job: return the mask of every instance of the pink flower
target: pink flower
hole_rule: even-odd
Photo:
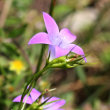
[[[61,107],[65,104],[65,100],[61,99],[57,97],[54,97],[50,98],[46,103],[48,104],[42,105],[43,110],[64,110],[59,108]],[[25,101],[25,99],[27,104],[31,104],[37,100],[41,94],[41,93],[34,88],[33,87],[32,92],[31,90],[29,97],[28,95],[28,98],[26,94],[23,100],[24,103]],[[13,102],[20,102],[21,100],[22,95],[17,96],[16,98],[14,98]],[[49,98],[46,98],[42,97],[41,99],[41,103],[42,103],[48,99]]]
[[[76,36],[72,34],[69,30],[70,29],[64,28],[59,31],[59,29],[54,19],[48,14],[44,12],[43,11],[43,16],[45,25],[47,30],[47,33],[43,32],[38,33],[31,38],[28,44],[30,45],[31,44],[49,44],[50,60],[52,60],[52,59],[67,55],[70,51],[80,55],[84,58],[84,59],[86,63],[86,59],[83,51],[82,48],[77,45],[71,43],[76,40]]]

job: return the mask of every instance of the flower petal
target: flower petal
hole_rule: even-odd
[[[52,102],[52,103],[49,104],[44,106],[44,110],[57,110],[61,107],[67,102],[65,100],[60,100],[60,98],[57,98],[57,97],[53,97],[46,102]],[[52,101],[56,101],[56,102],[52,102]],[[58,101],[57,101],[58,100]]]
[[[76,36],[70,32],[70,30],[66,28],[63,28],[60,32],[60,36],[62,40],[62,44],[67,44],[71,43],[76,40]]]
[[[37,100],[35,99],[39,99],[37,98],[42,94],[34,88],[33,88],[30,94],[31,97],[33,102]]]
[[[42,104],[45,100],[45,99],[42,95],[41,102]]]
[[[48,33],[47,35],[45,32],[41,32],[37,34],[36,34],[32,37],[28,43],[29,45],[32,44],[51,44],[51,43],[48,37]]]
[[[63,109],[53,109],[56,110],[65,110]],[[47,108],[48,109],[42,109],[45,110],[51,110]]]
[[[73,44],[69,44],[69,45],[64,47],[69,50],[70,50],[70,51],[80,55],[84,58],[85,62],[87,62],[87,61],[84,54],[83,49],[77,45]]]
[[[56,109],[59,110],[65,110],[63,109]]]
[[[65,110],[63,109],[53,109],[56,110]],[[45,110],[51,110],[48,108],[46,109],[42,109]]]
[[[13,99],[13,102],[20,102],[21,98],[22,95],[21,95],[17,96],[17,97]]]
[[[50,59],[49,58],[50,61],[56,58],[67,55],[70,51],[72,47],[69,49],[61,48],[57,46],[55,46],[49,45]]]
[[[33,102],[30,96],[29,95],[27,99],[27,95],[26,94],[23,100],[24,103],[26,99],[26,103],[28,104],[32,104]]]
[[[63,48],[61,48],[57,46],[55,46],[55,58],[56,58],[67,55],[70,51],[72,49],[70,48],[71,49],[67,48],[69,49]]]
[[[31,97],[29,95],[27,99],[27,95],[26,95],[23,100],[24,103],[26,99],[27,100],[26,103],[28,104],[32,104],[33,103]],[[14,98],[13,102],[20,102],[21,100],[22,95],[17,96],[16,98]]]
[[[55,57],[55,47],[51,45],[49,45],[49,49],[48,53],[50,53],[50,58],[49,59],[50,61],[54,59]]]
[[[67,55],[70,51],[80,55],[84,58],[85,62],[87,62],[87,60],[86,59],[82,48],[74,44],[70,44],[68,45],[64,45],[66,46],[62,48],[57,46],[54,46],[55,50],[53,58],[52,56],[53,59],[56,58]]]
[[[83,49],[77,45],[73,44],[68,44],[70,45],[64,47],[67,49],[71,49],[71,51],[75,53],[80,55],[84,55]]]
[[[54,19],[48,14],[44,12],[43,11],[43,16],[45,24],[48,34],[53,35],[55,35],[59,33],[59,29]]]

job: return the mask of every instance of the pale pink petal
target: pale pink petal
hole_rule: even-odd
[[[48,54],[50,53],[50,58],[49,59],[50,61],[54,59],[55,57],[55,47],[51,45],[49,45],[49,49]]]
[[[32,37],[28,43],[29,45],[32,44],[51,44],[50,40],[49,39],[48,34],[45,33],[45,32],[41,32],[37,34],[36,34]]]
[[[26,101],[27,104],[32,104],[33,102],[31,97],[29,95],[27,99],[27,96],[26,94],[23,100],[24,103]]]
[[[13,99],[13,102],[20,102],[21,98],[22,95],[21,95],[17,96],[17,97]]]
[[[54,110],[65,110],[63,109],[51,109]],[[52,110],[49,108],[45,109],[42,110]]]
[[[67,48],[61,48],[57,46],[55,46],[55,58],[56,58],[67,55],[70,51],[71,49],[72,48],[65,49]]]
[[[45,99],[42,95],[41,102],[42,104],[45,100]]]
[[[63,109],[56,109],[59,110],[65,110]]]
[[[53,97],[46,102],[51,102],[53,103],[51,103],[49,104],[44,106],[44,110],[57,110],[61,107],[66,103],[65,100],[62,99],[61,101],[60,98],[54,97]],[[56,101],[54,102],[51,101]]]
[[[35,99],[39,99],[37,98],[42,94],[34,88],[33,88],[30,94],[31,97],[33,102],[37,100]]]
[[[51,101],[57,101],[61,98],[54,97],[50,98],[47,102],[48,104],[48,102],[52,102],[52,103],[49,104],[44,106],[43,108],[48,108],[52,106],[53,104],[54,103]],[[50,97],[48,97],[46,98],[45,99],[44,101],[45,101]]]
[[[65,110],[63,109],[51,109],[54,110]],[[45,110],[51,110],[48,108],[46,109],[42,109]]]
[[[69,50],[70,50],[70,51],[80,55],[84,58],[85,62],[87,62],[86,57],[85,59],[85,55],[82,48],[79,46],[74,44],[70,44],[64,47]]]
[[[87,61],[84,54],[83,49],[77,45],[73,44],[68,44],[70,45],[65,45],[65,47],[61,48],[62,47],[55,46],[55,58],[56,58],[67,55],[70,51],[80,55],[84,58],[85,62],[87,62]]]
[[[29,95],[27,99],[27,95],[26,95],[23,100],[24,103],[26,99],[26,103],[28,104],[32,104],[33,103],[31,97]],[[21,100],[21,96],[23,95],[21,95],[17,96],[16,98],[14,98],[13,102],[20,102]]]
[[[57,25],[54,19],[48,14],[44,12],[43,11],[43,16],[46,28],[48,33],[49,39],[51,41],[51,45],[59,45],[60,41],[61,43],[61,38],[59,36],[59,30]]]
[[[70,44],[64,47],[65,48],[70,50],[71,48],[71,51],[75,53],[80,55],[84,55],[83,49],[77,45],[73,44]]]
[[[76,40],[76,36],[70,32],[70,30],[66,28],[63,28],[60,32],[60,36],[62,40],[62,44],[65,45],[63,44],[67,44],[71,43]]]
[[[43,16],[46,28],[49,35],[55,35],[59,33],[59,29],[55,21],[50,15],[45,12],[43,12]]]

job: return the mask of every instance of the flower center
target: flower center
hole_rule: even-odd
[[[60,45],[62,41],[60,37],[57,35],[55,36],[50,36],[49,38],[53,45],[59,46]]]

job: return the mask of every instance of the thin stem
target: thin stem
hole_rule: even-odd
[[[20,110],[21,108],[23,108],[22,110],[25,108],[25,102],[22,107],[22,102],[25,95],[28,94],[28,92],[29,92],[29,95],[31,91],[29,90],[32,89],[35,86],[35,83],[39,79],[39,77],[41,77],[44,72],[45,71],[48,69],[48,66],[46,66],[40,71],[39,72],[34,74],[33,77],[31,78],[31,80],[29,80],[23,92],[18,110]],[[29,87],[28,86],[29,86]],[[29,91],[30,91],[30,92]]]
[[[45,66],[47,67],[44,67],[40,72],[40,69],[42,62],[43,57],[46,47],[45,43],[44,45],[43,43],[42,47],[39,60],[38,61],[36,73],[34,74],[32,78],[27,84],[23,92],[20,103],[18,110],[20,110],[22,107],[22,110],[25,108],[25,103],[23,104],[23,108],[22,106],[22,102],[24,97],[29,91],[31,87],[33,88],[35,84],[35,83],[38,79],[41,75],[42,77],[43,72],[47,70],[48,69],[48,65]],[[52,16],[53,11],[56,1],[57,0],[51,0],[51,2],[49,14]],[[27,90],[28,85],[29,87]],[[33,86],[33,84],[34,84],[34,85]]]
[[[46,48],[46,45],[44,44],[43,43],[42,47],[39,60],[38,59],[37,69],[36,67],[36,71],[37,73],[40,69],[42,62],[43,56],[45,52]],[[53,12],[56,2],[56,0],[51,0],[50,9],[49,8],[49,13],[52,17],[53,14]]]
[[[26,99],[21,109],[22,110],[26,109],[25,108],[26,103],[29,95],[32,90],[32,87],[31,89],[27,95]]]
[[[42,63],[43,56],[45,52],[46,46],[45,44],[42,44],[42,48],[40,54],[40,55],[37,66],[36,71],[36,73],[39,71]]]
[[[53,11],[56,4],[56,0],[51,0],[51,3],[49,13],[52,17],[53,14]]]

